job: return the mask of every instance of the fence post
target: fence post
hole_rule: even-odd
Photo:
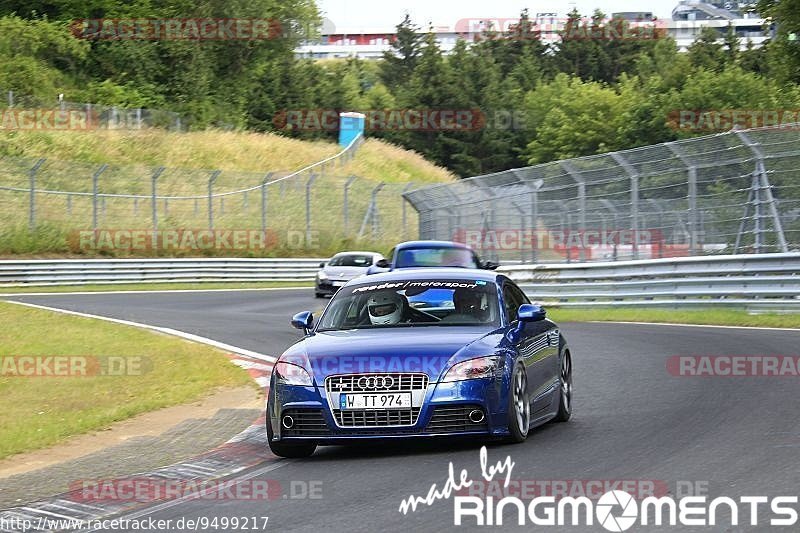
[[[164,171],[166,167],[158,167],[151,177],[151,195],[152,213],[153,235],[153,239],[152,246],[157,243],[158,220],[157,207],[157,180]]]
[[[306,239],[305,243],[306,245],[311,242],[311,199],[310,195],[313,182],[317,179],[317,175],[312,173],[306,183],[305,191],[306,223]]]
[[[698,254],[698,217],[697,196],[698,192],[697,187],[697,167],[691,163],[680,150],[676,144],[672,143],[666,143],[666,145],[675,156],[678,157],[687,169],[688,181],[688,195],[689,211],[688,215],[689,245],[689,254],[693,256]]]
[[[373,216],[372,221],[372,236],[373,240],[377,240],[380,229],[380,220],[378,212],[377,201],[377,196],[379,192],[383,189],[385,185],[384,183],[381,183],[377,186],[376,186],[372,193],[372,198],[373,208],[372,212]]]
[[[531,220],[532,242],[531,257],[532,263],[536,263],[538,260],[538,248],[540,245],[541,241],[538,230],[538,194],[544,184],[544,179],[539,179],[532,182],[531,195]]]
[[[31,230],[35,229],[36,221],[35,190],[36,186],[36,176],[39,169],[45,161],[45,158],[40,158],[29,171],[29,186],[30,190],[29,209],[29,229]]]
[[[213,230],[214,219],[213,210],[213,185],[217,179],[221,172],[220,170],[214,170],[211,175],[208,182],[208,212],[209,230]]]
[[[661,235],[661,239],[658,243],[658,258],[663,258],[663,232],[665,227],[664,224],[664,208],[663,210],[656,199],[648,199],[647,202],[652,205],[657,214],[658,226],[658,230]],[[651,246],[651,254],[656,244],[655,240],[651,238],[650,242]],[[652,229],[652,226],[648,226],[648,229]]]
[[[579,172],[567,161],[561,161],[562,166],[576,183],[578,188],[579,216],[579,232],[581,235],[581,245],[579,249],[579,256],[581,262],[586,261],[586,251],[584,245],[584,238],[586,230],[586,187],[585,180],[581,177]],[[567,243],[573,239],[568,238]]]
[[[344,236],[347,237],[349,233],[349,189],[352,184],[356,179],[356,176],[352,175],[346,180],[344,185],[343,202],[343,222]]]
[[[776,236],[780,250],[785,253],[789,250],[776,202],[767,175],[766,167],[764,162],[765,156],[758,143],[751,140],[749,136],[743,131],[735,131],[736,136],[752,151],[756,158],[756,167],[753,176],[753,186],[755,190],[756,225],[757,253],[760,252],[760,247],[763,242],[761,234],[764,230],[760,220],[763,216],[761,209],[761,204],[767,204],[773,223],[773,230]],[[762,201],[762,189],[764,192],[763,196],[766,201]]]
[[[92,227],[96,232],[98,225],[98,184],[100,175],[105,171],[108,166],[107,164],[104,164],[92,175]]]
[[[70,216],[72,215],[72,195],[67,193],[66,198],[66,203],[67,215]]]
[[[376,238],[379,224],[378,218],[377,195],[385,185],[385,183],[380,183],[371,191],[371,199],[360,228],[358,235],[359,239],[363,238],[368,223],[371,223],[373,238]]]
[[[614,152],[609,155],[624,169],[629,176],[631,185],[630,197],[631,199],[631,206],[630,210],[631,216],[631,229],[633,233],[632,246],[632,255],[634,260],[639,258],[638,242],[639,238],[639,177],[637,172],[629,162],[618,152]]]
[[[405,197],[405,195],[411,188],[415,184],[412,182],[408,182],[401,192],[402,212],[402,234],[404,239],[408,238],[407,237],[407,205],[408,201]]]
[[[261,225],[262,233],[266,236],[267,224],[267,211],[268,193],[267,189],[268,183],[271,179],[273,174],[274,173],[270,172],[263,178],[261,186]]]

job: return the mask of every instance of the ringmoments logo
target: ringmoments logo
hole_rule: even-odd
[[[602,526],[605,530],[620,533],[636,525],[649,526],[738,526],[742,524],[782,527],[796,526],[798,519],[798,496],[742,496],[737,499],[723,496],[712,498],[698,490],[684,495],[681,489],[687,482],[677,482],[675,492],[681,497],[661,496],[662,482],[648,481],[607,481],[614,486],[633,486],[639,498],[620,488],[611,488],[594,499],[586,495],[576,496],[555,495],[542,487],[534,497],[523,499],[515,495],[502,495],[512,484],[512,474],[515,463],[510,456],[493,464],[489,462],[486,446],[480,449],[480,477],[472,477],[468,469],[462,469],[457,473],[452,462],[448,463],[448,476],[442,484],[433,483],[425,496],[410,495],[402,501],[398,510],[405,515],[444,500],[452,499],[454,525],[471,527],[512,525],[527,526]],[[480,496],[468,494],[474,485],[484,488],[501,482],[503,491],[495,497],[484,490]],[[582,490],[597,486],[598,481],[560,480],[575,489]]]

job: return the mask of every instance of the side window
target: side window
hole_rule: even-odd
[[[519,287],[515,285],[507,284],[516,295],[521,304],[529,304],[531,303],[529,299]]]
[[[524,302],[519,297],[519,291],[514,289],[516,288],[506,282],[503,289],[503,296],[505,313],[509,323],[514,322],[516,319],[518,307]]]

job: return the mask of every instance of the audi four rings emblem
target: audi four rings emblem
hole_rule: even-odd
[[[364,389],[390,389],[394,384],[394,378],[391,376],[366,376],[359,378],[358,383],[359,388]]]

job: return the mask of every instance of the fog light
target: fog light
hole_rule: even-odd
[[[292,417],[288,415],[285,415],[282,420],[282,424],[285,429],[290,429],[294,426],[294,421]]]
[[[482,410],[473,410],[469,413],[468,417],[470,421],[476,424],[480,423],[484,421],[484,414]]]

